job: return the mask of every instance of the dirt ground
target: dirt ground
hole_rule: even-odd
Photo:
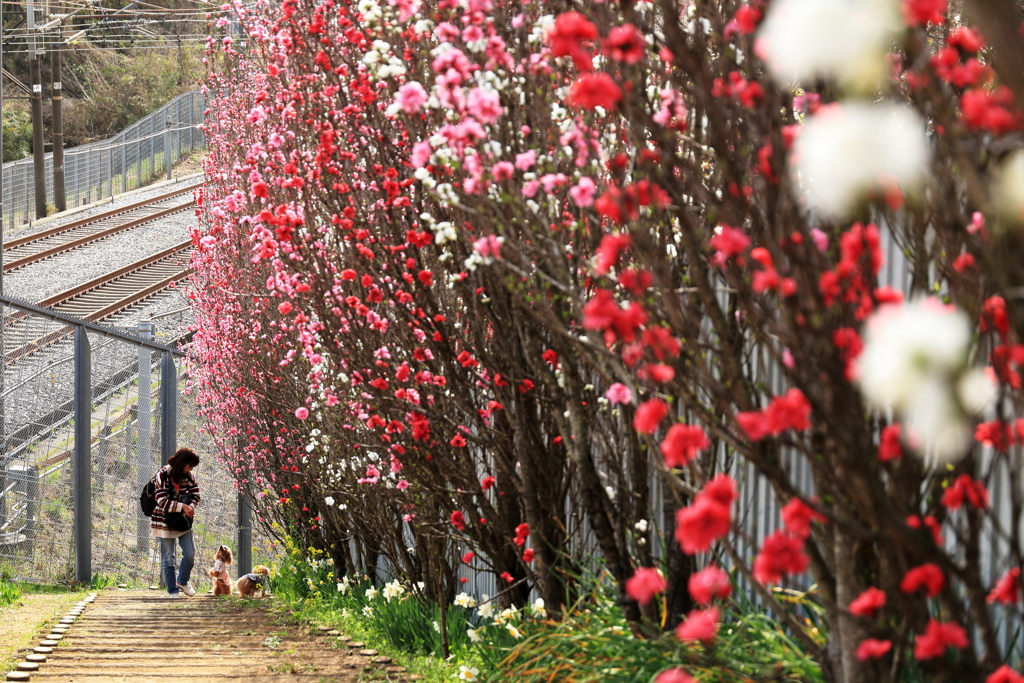
[[[76,602],[86,595],[82,593],[45,594],[27,594],[11,605],[0,610],[0,666],[4,672],[11,670],[21,658],[19,651],[35,644],[38,639],[38,633],[54,623]]]
[[[413,679],[387,658],[342,634],[296,625],[269,610],[267,601],[197,595],[191,598],[167,599],[160,591],[122,590],[103,592],[70,627],[30,680],[72,683],[108,683],[128,681],[132,683],[252,681],[258,683],[362,683],[366,681],[405,683]],[[42,639],[48,629],[36,629],[36,638]]]

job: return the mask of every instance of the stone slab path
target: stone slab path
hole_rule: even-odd
[[[7,680],[73,683],[238,682],[275,683],[357,683],[361,673],[377,681],[401,683],[415,679],[387,659],[334,631],[299,627],[267,609],[265,601],[197,595],[191,598],[167,599],[158,591],[117,591],[90,595],[56,625],[40,634],[40,644],[27,653],[18,670],[7,673]]]

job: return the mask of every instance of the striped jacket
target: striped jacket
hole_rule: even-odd
[[[169,529],[165,522],[165,512],[181,512],[183,503],[179,502],[180,497],[187,493],[193,498],[191,504],[193,508],[198,507],[200,500],[200,489],[192,473],[188,473],[186,483],[176,487],[170,480],[169,472],[171,467],[165,465],[157,474],[155,478],[155,497],[156,507],[151,517],[151,528],[154,537],[171,538],[176,538],[186,533]]]

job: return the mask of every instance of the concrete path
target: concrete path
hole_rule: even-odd
[[[40,633],[40,644],[27,653],[18,670],[7,673],[7,680],[79,683],[231,682],[282,683],[356,683],[360,680],[389,681],[400,683],[415,680],[385,658],[333,630],[300,628],[267,609],[267,601],[197,595],[191,598],[167,599],[158,591],[116,591],[90,595],[56,625]]]

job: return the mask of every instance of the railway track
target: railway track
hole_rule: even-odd
[[[175,200],[201,187],[200,183],[107,212],[4,242],[3,249],[3,272],[8,272],[47,258],[81,247],[144,224],[188,209],[195,206],[195,200],[180,202]]]
[[[95,322],[110,317],[188,277],[192,272],[188,265],[192,247],[191,240],[177,245],[38,302],[38,305],[85,320]],[[4,364],[9,366],[22,359],[67,338],[72,328],[66,325],[55,329],[48,322],[23,313],[5,316],[3,328]]]

